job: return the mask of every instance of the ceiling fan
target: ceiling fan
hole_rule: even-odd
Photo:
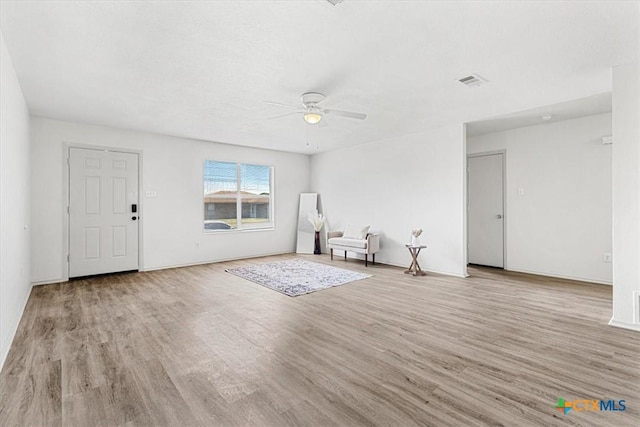
[[[319,106],[318,104],[325,100],[326,96],[320,93],[314,92],[308,92],[301,95],[302,106],[297,106],[275,102],[265,101],[264,102],[271,105],[293,108],[299,111],[297,111],[269,118],[274,119],[295,114],[301,114],[305,122],[312,125],[319,124],[325,115],[329,115],[338,116],[361,120],[364,120],[367,116],[366,114],[332,109],[325,109]]]

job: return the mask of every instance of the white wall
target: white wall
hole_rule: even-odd
[[[640,330],[640,119],[640,66],[636,63],[615,67],[613,71],[613,219],[614,234],[613,239],[614,254],[613,275],[613,316],[611,320],[612,325]]]
[[[0,151],[0,369],[4,363],[31,289],[30,270],[30,250],[29,223],[30,219],[29,132],[29,113],[2,35],[0,34]]]
[[[320,194],[322,207],[328,222],[328,230],[341,230],[347,223],[368,225],[381,234],[381,250],[375,260],[394,265],[408,266],[412,258],[404,245],[410,241],[410,233],[413,228],[423,228],[421,242],[429,247],[420,254],[421,267],[426,270],[462,276],[466,275],[464,233],[464,126],[461,124],[439,128],[432,131],[314,155],[311,161],[311,190]]]
[[[538,125],[467,138],[467,154],[506,149],[506,210],[505,214],[506,244],[506,269],[545,275],[605,283],[612,283],[612,264],[603,262],[603,253],[612,253],[612,147],[602,144],[602,137],[611,135],[611,114],[602,114],[575,119]],[[518,194],[521,188],[525,194]]]
[[[36,284],[64,280],[67,276],[66,252],[67,242],[62,228],[66,221],[63,164],[63,144],[85,144],[143,151],[142,170],[143,191],[157,191],[157,198],[141,198],[141,214],[144,256],[141,268],[145,270],[294,251],[299,193],[309,191],[309,157],[304,155],[242,147],[83,124],[79,124],[37,117],[32,117],[31,133],[32,147],[32,215],[33,226],[32,279]],[[205,159],[272,165],[275,169],[275,231],[250,231],[204,234],[202,227],[203,215],[202,188],[203,163]]]

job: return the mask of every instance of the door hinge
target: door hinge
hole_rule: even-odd
[[[67,262],[71,261],[70,260],[70,256],[68,253],[67,258]]]
[[[67,206],[67,211],[68,215],[70,212],[70,208],[71,207]]]

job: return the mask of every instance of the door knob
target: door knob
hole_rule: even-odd
[[[501,214],[497,214],[496,217],[498,219],[502,219],[502,215]]]
[[[131,219],[135,221],[136,219],[137,221],[137,217],[136,216],[132,216]]]

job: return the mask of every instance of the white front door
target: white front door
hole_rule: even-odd
[[[504,187],[503,180],[503,153],[468,157],[468,263],[504,268],[504,212],[503,191]]]
[[[138,192],[138,154],[78,148],[70,148],[69,153],[69,277],[77,277],[138,269],[138,219],[139,215]]]

